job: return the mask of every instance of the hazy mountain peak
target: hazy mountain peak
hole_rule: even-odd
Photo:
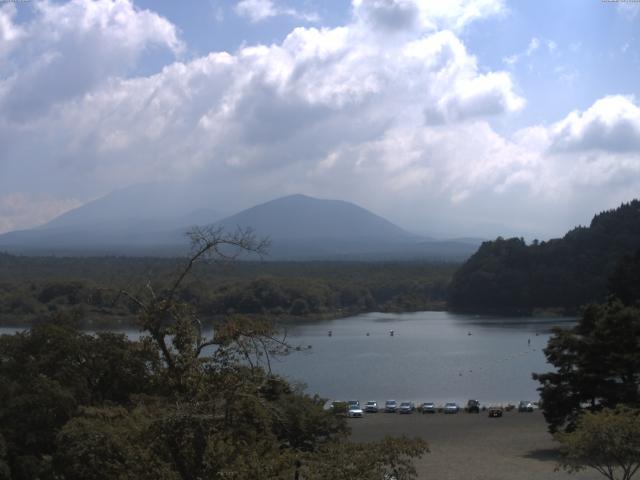
[[[222,220],[218,224],[227,228],[244,227],[251,227],[260,235],[268,236],[275,239],[318,238],[364,239],[394,241],[411,239],[415,236],[381,217],[352,203],[338,200],[320,199],[300,194],[295,194],[275,199],[255,206]]]

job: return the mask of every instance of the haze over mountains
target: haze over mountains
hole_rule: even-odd
[[[447,260],[461,260],[472,254],[480,243],[472,239],[453,241],[438,241],[413,234],[355,204],[337,200],[323,200],[301,195],[291,195],[260,204],[227,217],[211,209],[194,207],[196,202],[183,196],[176,196],[155,185],[144,185],[117,191],[64,214],[37,228],[0,235],[0,250],[11,253],[49,255],[141,255],[146,256],[183,254],[189,246],[184,233],[193,225],[216,225],[228,230],[251,227],[258,236],[271,238],[268,258],[275,260],[391,260],[425,258]]]

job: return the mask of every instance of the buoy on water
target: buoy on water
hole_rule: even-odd
[[[328,332],[328,336],[331,337],[332,336],[332,332],[330,329]]]
[[[394,336],[394,330],[390,330],[389,332],[390,336]]]

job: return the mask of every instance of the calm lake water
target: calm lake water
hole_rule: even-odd
[[[272,369],[292,381],[306,383],[308,392],[332,399],[354,399],[383,401],[387,399],[443,402],[450,401],[465,402],[469,398],[476,398],[485,403],[538,399],[537,384],[531,378],[531,372],[544,372],[550,369],[542,351],[550,337],[550,329],[555,326],[571,327],[576,321],[564,318],[513,318],[451,314],[446,312],[419,312],[406,314],[389,314],[373,313],[335,320],[286,327],[288,343],[306,348],[272,361]],[[131,329],[125,333],[135,338],[140,334]],[[16,329],[0,329],[0,333],[11,333]]]

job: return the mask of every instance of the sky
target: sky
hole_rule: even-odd
[[[544,239],[561,235],[574,226],[588,223],[594,214],[640,196],[640,3],[635,1],[565,0],[510,1],[504,0],[193,0],[86,0],[56,1],[0,1],[0,233],[35,226],[115,190],[143,183],[178,185],[186,192],[202,192],[201,201],[214,211],[230,213],[281,196],[297,193],[355,202],[412,231],[441,237],[513,235]]]

